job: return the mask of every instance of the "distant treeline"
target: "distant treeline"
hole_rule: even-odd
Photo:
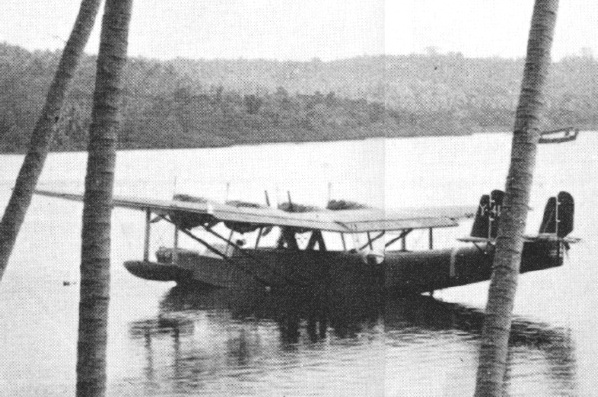
[[[308,62],[253,60],[184,60],[160,61],[131,57],[127,67],[122,131],[119,137],[119,148],[164,148],[222,146],[247,143],[311,141],[381,137],[464,134],[482,131],[506,131],[512,128],[524,61],[496,58],[475,59],[452,53],[444,55],[374,56],[327,62],[316,59]],[[59,58],[59,52],[39,51],[31,52],[15,46],[0,43],[0,152],[24,152]],[[598,63],[591,57],[567,57],[552,66],[547,96],[546,129],[570,125],[588,129],[598,129]],[[59,123],[53,150],[81,150],[86,148],[96,61],[95,56],[84,56]]]

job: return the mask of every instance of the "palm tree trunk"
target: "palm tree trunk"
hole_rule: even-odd
[[[0,224],[0,280],[1,280],[7,265],[19,231],[32,198],[33,192],[43,168],[55,127],[59,119],[65,97],[94,24],[101,0],[83,0],[74,26],[61,57],[56,73],[47,95],[45,105],[32,133],[29,149],[19,173],[14,189]]]
[[[110,277],[110,242],[112,199],[116,152],[117,133],[120,126],[119,110],[121,97],[123,72],[126,61],[128,33],[132,7],[132,0],[107,0],[103,19],[100,46],[97,63],[96,85],[94,95],[84,199],[82,238],[80,303],[79,310],[78,354],[77,367],[77,396],[104,396],[106,386],[106,355]]]
[[[528,43],[527,55],[518,108],[516,114],[509,172],[506,184],[506,193],[499,226],[491,281],[482,336],[480,355],[475,396],[503,396],[503,381],[505,372],[512,313],[519,271],[530,193],[532,184],[537,146],[540,135],[540,117],[544,104],[543,93],[550,63],[550,54],[559,0],[536,0],[534,8]]]

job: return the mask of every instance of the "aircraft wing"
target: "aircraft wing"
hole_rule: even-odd
[[[474,217],[477,206],[434,207],[422,208],[406,208],[393,210],[371,209],[326,210],[300,213],[293,213],[271,208],[262,208],[240,207],[208,201],[204,202],[193,202],[174,200],[159,200],[118,196],[113,196],[113,206],[141,210],[148,210],[162,215],[183,214],[197,214],[204,215],[209,219],[215,221],[244,223],[260,226],[281,226],[346,233],[358,233],[380,231],[393,231],[407,229],[414,229],[448,227],[457,226],[460,219]],[[83,201],[83,195],[42,190],[35,190],[36,194],[76,201]]]

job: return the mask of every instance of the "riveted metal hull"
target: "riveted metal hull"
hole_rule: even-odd
[[[370,288],[409,293],[418,293],[479,282],[490,279],[494,248],[490,246],[471,246],[449,249],[418,251],[387,251],[383,263],[369,263],[358,253],[333,251],[323,252],[315,250],[305,251],[270,249],[246,250],[224,259],[201,255],[190,251],[179,252],[177,264],[141,261],[129,261],[124,264],[132,274],[145,279],[161,281],[195,282],[216,287],[239,288],[256,287],[317,286],[335,289]],[[521,272],[537,271],[562,265],[564,248],[560,241],[535,241],[525,243],[522,256]]]

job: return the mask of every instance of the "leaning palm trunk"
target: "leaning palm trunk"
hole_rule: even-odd
[[[15,186],[0,225],[0,281],[3,275],[27,210],[30,204],[33,192],[43,168],[56,123],[58,122],[66,94],[94,24],[101,0],[83,0],[74,26],[60,60],[56,74],[47,95],[45,105],[32,133],[29,149],[19,173]]]
[[[132,6],[132,0],[107,0],[103,19],[99,54],[98,55],[96,82],[93,105],[84,200],[82,239],[81,280],[79,318],[77,374],[77,396],[104,396],[106,387],[106,353],[110,273],[110,247],[111,213],[117,133],[120,124],[119,110],[122,88],[121,82],[126,61],[128,32]]]
[[[506,186],[506,193],[499,226],[491,281],[482,336],[480,358],[477,376],[476,396],[502,396],[512,312],[518,278],[530,194],[538,140],[540,136],[540,116],[544,104],[543,92],[550,62],[550,53],[558,5],[558,0],[536,0],[534,8],[528,43],[527,55],[519,102],[517,110],[512,144],[511,161]]]

